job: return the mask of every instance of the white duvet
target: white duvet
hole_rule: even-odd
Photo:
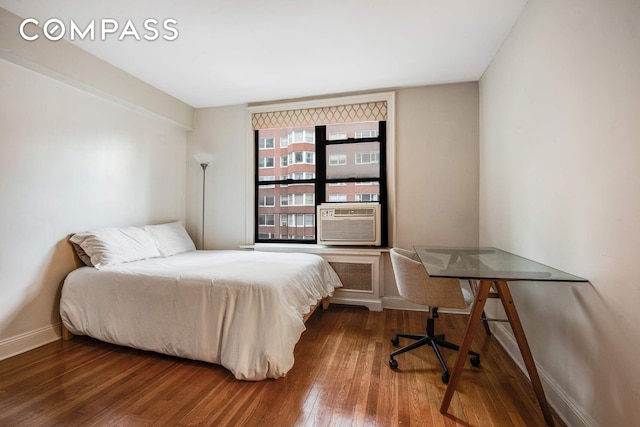
[[[284,376],[294,365],[294,347],[305,328],[302,318],[320,298],[331,296],[335,288],[342,286],[335,272],[323,258],[312,254],[241,251],[192,251],[168,257],[138,261],[99,269],[82,267],[69,274],[63,285],[60,310],[64,326],[74,334],[90,336],[103,341],[166,354],[219,364],[230,370],[238,380],[259,380]]]

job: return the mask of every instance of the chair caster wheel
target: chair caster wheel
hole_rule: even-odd
[[[449,372],[444,372],[441,377],[441,379],[444,384],[448,384],[449,378],[450,380],[450,376]]]
[[[480,366],[480,357],[478,356],[474,356],[470,359],[471,365],[475,367]]]
[[[395,337],[391,339],[391,343],[395,346],[397,347],[399,344],[399,338],[397,337]]]
[[[390,368],[395,370],[398,366],[398,364],[397,360],[393,359],[391,359],[390,358],[389,363]]]

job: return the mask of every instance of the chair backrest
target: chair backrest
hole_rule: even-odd
[[[407,301],[424,306],[448,308],[467,308],[459,280],[451,278],[433,278],[429,276],[415,252],[393,247],[390,253],[395,279],[400,295]]]

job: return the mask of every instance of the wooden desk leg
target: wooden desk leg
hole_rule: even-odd
[[[446,391],[440,409],[440,413],[446,413],[448,409],[459,380],[476,331],[481,319],[485,304],[491,287],[493,282],[488,280],[482,280],[477,291],[471,311],[465,333],[457,355],[456,362],[450,377]]]
[[[520,352],[528,372],[535,393],[542,411],[545,420],[548,426],[554,426],[554,424],[550,409],[534,361],[511,294],[506,281],[495,281],[496,289],[500,297],[510,324],[519,347]]]

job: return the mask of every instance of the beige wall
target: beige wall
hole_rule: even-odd
[[[141,114],[22,67],[0,59],[0,262],[0,359],[59,337],[58,299],[62,281],[67,273],[75,267],[73,254],[66,240],[67,234],[95,227],[141,224],[177,219],[184,220],[185,200],[185,155],[186,131],[165,121]]]
[[[479,136],[478,113],[478,83],[474,82],[403,89],[397,91],[396,195],[398,220],[396,246],[411,248],[416,244],[439,245],[476,245],[478,240],[478,140]]]
[[[637,193],[640,186],[640,48],[640,8],[637,1],[611,0],[530,0],[516,26],[480,81],[480,243],[494,245],[590,279],[589,284],[516,284],[512,287],[534,355],[553,404],[572,425],[626,426],[638,421],[640,412],[636,399],[640,394],[640,370],[636,361],[640,348],[640,334],[636,331],[640,320],[640,289],[636,275],[640,246],[640,198]]]
[[[195,130],[188,133],[187,154],[187,229],[196,238],[197,246],[201,249],[202,193],[202,169],[192,155],[205,152],[214,156],[214,162],[206,169],[205,184],[205,249],[236,249],[245,242],[246,216],[248,211],[253,209],[253,204],[247,206],[246,196],[247,180],[251,179],[247,173],[247,161],[252,161],[253,157],[246,152],[248,132],[245,121],[246,105],[201,109],[196,109]]]

